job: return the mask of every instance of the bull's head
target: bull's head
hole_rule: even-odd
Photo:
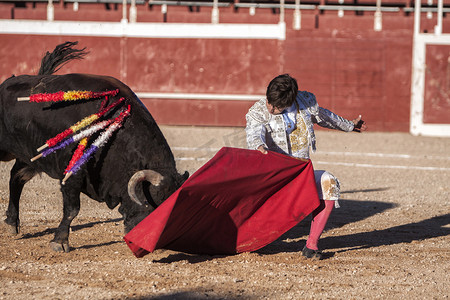
[[[188,177],[190,173],[186,172],[182,175],[177,173],[173,176],[168,175],[164,176],[153,170],[142,170],[135,173],[128,182],[128,193],[131,200],[140,205],[147,205],[149,204],[155,208],[158,206],[174,192],[175,192]],[[144,185],[144,191],[145,199],[137,196],[136,189],[138,182],[147,182],[150,184]]]
[[[121,207],[119,210],[124,217],[124,225],[125,233],[127,233],[146,217],[182,185],[185,180],[189,177],[189,173],[186,172],[182,175],[175,172],[175,174],[167,174],[163,175],[153,170],[142,170],[135,173],[128,182],[128,194],[133,203],[138,203],[137,207],[132,208],[129,206]]]

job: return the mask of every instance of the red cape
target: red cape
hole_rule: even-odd
[[[274,241],[312,212],[319,204],[311,161],[305,161],[272,152],[265,155],[258,151],[232,148],[222,148],[215,156],[196,172],[173,194],[146,218],[130,231],[124,239],[136,257],[141,257],[159,248],[169,249],[188,253],[209,254],[232,254],[257,250]]]

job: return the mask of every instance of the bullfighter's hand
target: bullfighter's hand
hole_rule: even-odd
[[[265,149],[264,145],[260,145],[257,149],[258,150],[262,153],[265,154],[269,153],[268,152],[266,148]]]
[[[368,130],[366,124],[364,120],[362,120],[362,116],[360,114],[357,119],[352,120],[354,127],[353,131],[360,132]]]

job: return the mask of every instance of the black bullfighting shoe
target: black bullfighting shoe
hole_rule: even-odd
[[[302,251],[302,255],[306,257],[307,258],[312,258],[317,260],[321,260],[323,257],[323,255],[321,251],[320,250],[316,250],[310,249],[305,246]]]

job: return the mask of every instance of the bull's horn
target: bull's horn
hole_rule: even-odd
[[[132,201],[136,202],[138,204],[142,206],[143,202],[139,200],[136,194],[135,188],[138,183],[144,181],[148,181],[153,185],[158,186],[164,178],[161,174],[155,171],[151,170],[141,170],[137,172],[130,178],[130,179],[128,183],[128,193]]]

